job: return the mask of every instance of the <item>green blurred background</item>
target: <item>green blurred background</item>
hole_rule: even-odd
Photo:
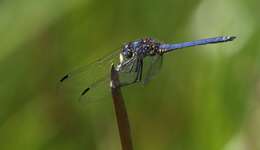
[[[78,66],[91,62],[107,53],[117,49],[125,42],[144,37],[150,36],[165,42],[180,42],[223,35],[234,35],[238,37],[234,42],[190,48],[168,54],[164,60],[164,65],[159,75],[146,86],[133,86],[123,89],[131,124],[134,146],[135,150],[260,150],[260,40],[260,13],[258,0],[192,0],[187,1],[179,0],[134,0],[130,1],[122,0],[70,0],[1,0],[0,6],[0,150],[7,150],[94,150],[117,150],[121,149],[111,97],[92,105],[82,105],[73,99],[69,101],[58,95],[55,90],[57,82],[62,75]]]

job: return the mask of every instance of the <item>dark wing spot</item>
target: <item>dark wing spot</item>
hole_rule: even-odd
[[[62,82],[68,78],[70,76],[68,74],[66,75],[60,79],[60,82]]]
[[[236,36],[230,36],[229,39],[229,41],[234,41],[232,40],[236,39]]]
[[[85,95],[90,89],[89,87],[85,89],[81,94],[81,96]]]

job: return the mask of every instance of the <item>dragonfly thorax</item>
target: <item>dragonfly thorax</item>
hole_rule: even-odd
[[[134,57],[137,57],[141,59],[147,56],[153,56],[157,54],[159,54],[159,47],[160,43],[151,38],[143,38],[145,39],[138,40],[131,42],[128,43],[123,46],[120,56],[120,62],[122,62],[126,60],[130,59]]]

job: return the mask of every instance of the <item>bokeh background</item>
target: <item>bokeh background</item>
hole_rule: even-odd
[[[146,86],[133,86],[123,89],[131,125],[134,146],[135,150],[260,150],[260,53],[259,0],[191,0],[187,1],[179,0],[77,0],[70,1],[60,0],[1,0],[0,6],[0,150],[9,150],[117,150],[121,149],[111,97],[91,105],[84,105],[73,99],[69,100],[56,93],[56,83],[63,74],[77,67],[95,60],[104,55],[119,48],[123,43],[144,37],[150,36],[165,42],[180,42],[223,35],[234,35],[238,37],[235,41],[230,43],[189,48],[174,52],[165,56],[163,68],[158,76]]]

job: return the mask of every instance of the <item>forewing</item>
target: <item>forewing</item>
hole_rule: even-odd
[[[108,95],[109,85],[109,75],[112,63],[117,64],[120,51],[116,51],[96,61],[85,66],[83,66],[75,70],[64,75],[60,80],[58,84],[58,93],[66,98],[66,99],[79,100],[82,102],[91,102],[102,98],[107,95]]]

